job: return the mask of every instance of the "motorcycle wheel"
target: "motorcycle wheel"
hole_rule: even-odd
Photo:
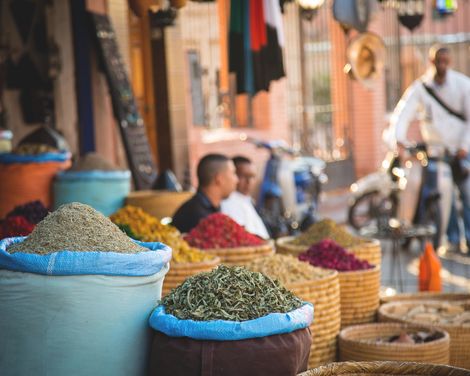
[[[372,224],[381,216],[388,216],[392,217],[396,216],[398,204],[397,198],[392,195],[384,197],[377,191],[372,191],[364,194],[356,199],[349,209],[348,216],[348,222],[354,229],[358,230],[364,227]]]

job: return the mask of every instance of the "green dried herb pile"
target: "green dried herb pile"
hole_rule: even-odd
[[[31,234],[22,242],[13,244],[6,249],[10,253],[21,252],[25,253],[46,254],[65,250],[82,252],[91,251],[128,253],[137,253],[149,250],[135,243],[104,215],[87,205],[75,202],[63,205],[49,215],[37,225]]]
[[[325,239],[330,239],[342,247],[347,248],[355,246],[364,243],[364,239],[355,236],[351,234],[342,226],[330,219],[325,219],[311,225],[306,231],[291,241],[291,244],[310,246],[319,242]]]
[[[212,271],[199,274],[189,278],[181,285],[161,300],[166,312],[175,316],[180,319],[190,319],[198,321],[222,320],[237,321],[244,321],[258,318],[271,313],[286,313],[301,307],[303,302],[278,282],[260,273],[249,271],[243,267],[222,265]]]

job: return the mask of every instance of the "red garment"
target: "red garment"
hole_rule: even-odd
[[[250,29],[251,49],[255,52],[260,51],[263,47],[267,45],[267,32],[265,19],[264,14],[263,0],[249,0],[250,7],[249,11],[250,19]]]

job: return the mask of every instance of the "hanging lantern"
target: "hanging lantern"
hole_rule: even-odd
[[[441,16],[446,16],[454,13],[457,9],[457,0],[435,0],[435,4],[434,8],[436,13]]]
[[[398,19],[400,23],[411,31],[420,25],[424,17],[425,7],[425,0],[410,0],[406,1],[399,2],[397,11]]]
[[[297,0],[297,2],[299,6],[302,18],[303,18],[310,21],[317,13],[320,7],[324,4],[325,0]]]
[[[332,9],[335,20],[339,22],[345,31],[352,29],[356,29],[360,32],[366,32],[369,22],[373,17],[377,10],[377,4],[376,0],[334,0]]]

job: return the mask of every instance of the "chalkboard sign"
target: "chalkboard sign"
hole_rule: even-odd
[[[152,187],[157,175],[156,169],[152,161],[151,152],[146,133],[143,120],[139,114],[134,96],[122,58],[118,46],[114,30],[108,16],[94,13],[90,13],[95,28],[94,32],[97,42],[99,52],[111,94],[114,114],[120,127],[124,145],[134,181],[136,189],[148,189]]]

